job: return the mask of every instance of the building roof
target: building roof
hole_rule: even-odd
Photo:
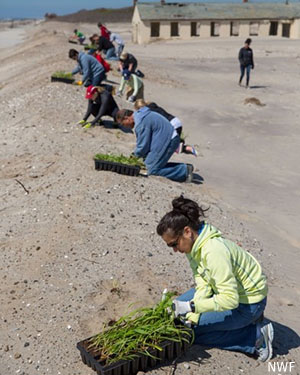
[[[228,19],[291,19],[300,18],[300,3],[291,3],[287,4],[283,3],[199,3],[169,3],[161,4],[160,2],[156,3],[142,3],[138,2],[136,5],[142,20],[154,21],[167,20],[196,20],[219,19],[221,20]]]

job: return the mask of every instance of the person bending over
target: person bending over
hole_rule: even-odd
[[[78,51],[74,49],[69,49],[69,57],[74,60],[78,62],[77,67],[72,71],[72,75],[79,73],[83,74],[82,81],[85,87],[87,87],[92,84],[93,86],[97,86],[106,78],[105,71],[104,67],[98,62],[96,58],[88,54],[86,54],[82,51],[78,53]]]
[[[195,344],[257,355],[258,359],[265,362],[272,359],[273,323],[263,325],[263,313],[266,307],[268,287],[266,278],[258,261],[249,253],[233,242],[224,238],[219,230],[205,221],[205,210],[194,201],[181,196],[172,201],[173,210],[163,216],[157,227],[157,231],[169,248],[186,256],[190,264],[194,277],[196,286],[174,300],[173,307],[176,317],[181,317],[187,325],[192,325],[195,333]]]
[[[82,33],[77,29],[74,30],[74,35],[81,45],[83,44],[86,38],[83,33]]]
[[[88,99],[88,106],[87,111],[82,120],[78,124],[82,125],[85,129],[89,128],[98,124],[101,125],[101,116],[109,116],[113,118],[116,123],[116,115],[119,109],[117,104],[111,94],[105,88],[101,87],[97,87],[90,85],[86,91],[86,99]],[[87,123],[87,120],[92,113],[94,117],[93,121]]]
[[[135,73],[138,63],[136,58],[131,54],[126,52],[122,52],[119,59],[120,61],[119,68],[122,73],[125,70],[127,70],[131,72],[131,73]]]
[[[156,112],[160,114],[168,120],[177,132],[180,138],[180,145],[177,151],[175,152],[180,152],[197,156],[197,152],[195,148],[194,147],[189,145],[185,145],[185,141],[182,137],[181,139],[182,129],[182,124],[180,120],[166,111],[161,107],[159,107],[156,103],[152,102],[146,102],[142,99],[137,99],[134,106],[136,110],[137,110],[145,106],[146,106],[152,111]]]
[[[162,176],[178,182],[191,182],[193,175],[193,167],[191,164],[175,163],[168,162],[172,155],[179,145],[180,140],[178,135],[168,120],[159,114],[151,111],[148,107],[144,107],[135,112],[125,109],[121,109],[117,114],[117,122],[128,128],[134,129],[136,136],[136,147],[134,153],[137,157],[142,157],[146,165],[148,175],[153,175]]]
[[[115,47],[114,46],[110,40],[102,36],[98,37],[100,38],[95,38],[94,36],[94,40],[98,45],[98,51],[103,51],[105,54],[105,58],[108,60],[119,60],[119,59],[116,55]]]
[[[127,86],[126,93],[126,100],[127,100],[132,103],[136,101],[136,99],[143,99],[144,97],[144,85],[142,79],[137,76],[138,75],[133,74],[128,70],[124,70],[122,74],[122,78],[120,84],[119,90],[117,92],[117,96],[121,97],[123,93],[125,86]]]

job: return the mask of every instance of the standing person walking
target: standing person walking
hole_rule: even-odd
[[[102,81],[106,79],[105,70],[103,65],[99,63],[95,57],[90,55],[91,54],[86,54],[82,51],[78,53],[78,51],[74,49],[69,49],[69,58],[78,62],[77,67],[72,71],[72,75],[79,73],[83,73],[82,81],[85,87],[87,87],[90,85],[99,86]]]
[[[251,48],[250,49],[250,45],[252,41],[249,37],[245,42],[244,46],[240,49],[238,58],[240,63],[240,68],[241,76],[240,74],[239,84],[240,86],[246,70],[246,86],[247,90],[249,88],[250,74],[251,69],[254,69],[253,52]]]
[[[155,175],[165,177],[174,181],[183,182],[191,182],[193,175],[193,166],[190,164],[168,162],[176,149],[178,148],[180,141],[178,134],[168,120],[159,114],[151,111],[146,107],[142,107],[136,112],[126,109],[118,110],[116,117],[118,122],[127,128],[134,129],[136,136],[136,147],[134,152],[135,156],[144,158],[148,175]]]
[[[195,344],[229,350],[238,351],[256,355],[260,361],[269,361],[272,357],[272,343],[274,333],[272,323],[262,325],[263,313],[266,306],[268,289],[266,278],[258,261],[249,253],[233,242],[224,238],[219,230],[205,221],[205,210],[194,201],[181,196],[172,201],[173,209],[162,217],[157,227],[157,231],[169,248],[186,255],[191,267],[195,280],[196,286],[174,300],[173,307],[176,316],[184,319],[186,324],[192,324],[195,334]]]

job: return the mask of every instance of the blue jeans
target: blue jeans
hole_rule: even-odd
[[[250,304],[240,304],[236,309],[219,312],[210,312],[202,313],[199,318],[198,325],[194,326],[195,338],[195,344],[223,349],[243,352],[253,354],[255,351],[255,345],[257,338],[257,333],[260,329],[260,324],[256,322],[265,309],[267,298],[264,298],[261,302]],[[192,299],[196,289],[191,289],[186,292],[177,298],[177,300],[184,301],[188,301]]]
[[[240,78],[240,82],[239,80],[240,84],[244,76],[245,70],[246,68],[246,84],[248,87],[250,78],[250,73],[252,66],[250,65],[246,66],[242,65],[240,65],[240,71],[241,73]]]
[[[173,162],[168,163],[168,161],[178,147],[180,143],[180,139],[178,135],[172,139],[169,144],[163,156],[154,166],[149,169],[149,175],[153,175],[162,176],[170,179],[174,181],[183,182],[186,180],[188,172],[187,169],[187,165],[183,163],[171,163]]]
[[[84,86],[87,87],[90,85],[97,86],[99,86],[102,81],[106,79],[106,75],[105,72],[101,72],[103,73],[93,76],[93,78],[91,79],[89,79],[85,81]]]
[[[106,52],[106,57],[104,57],[108,60],[119,60],[119,59],[116,55],[115,48],[113,47],[109,49]]]
[[[123,44],[119,44],[117,48],[117,55],[119,58],[124,48],[124,45]]]

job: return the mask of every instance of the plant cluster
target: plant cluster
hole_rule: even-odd
[[[91,49],[95,50],[99,47],[98,46],[93,44],[89,44],[84,46],[84,50],[90,50]]]
[[[129,157],[124,156],[123,154],[119,155],[109,154],[96,154],[94,158],[94,159],[98,160],[102,160],[106,161],[119,163],[128,165],[137,166],[142,167],[140,168],[145,168],[145,165],[141,159],[133,155],[132,155]]]
[[[169,313],[171,308],[173,293],[167,293],[164,299],[153,308],[142,308],[136,310],[114,322],[110,328],[90,339],[90,348],[100,351],[100,361],[108,365],[116,362],[120,360],[128,360],[133,359],[139,354],[144,354],[155,358],[150,349],[155,349],[162,351],[161,343],[167,340],[177,342],[181,342],[185,341],[191,343],[193,340],[193,330],[182,325],[176,325],[172,314]]]
[[[60,71],[58,71],[54,73],[53,72],[52,77],[58,78],[62,78],[73,79],[73,77],[72,73],[68,72]]]

